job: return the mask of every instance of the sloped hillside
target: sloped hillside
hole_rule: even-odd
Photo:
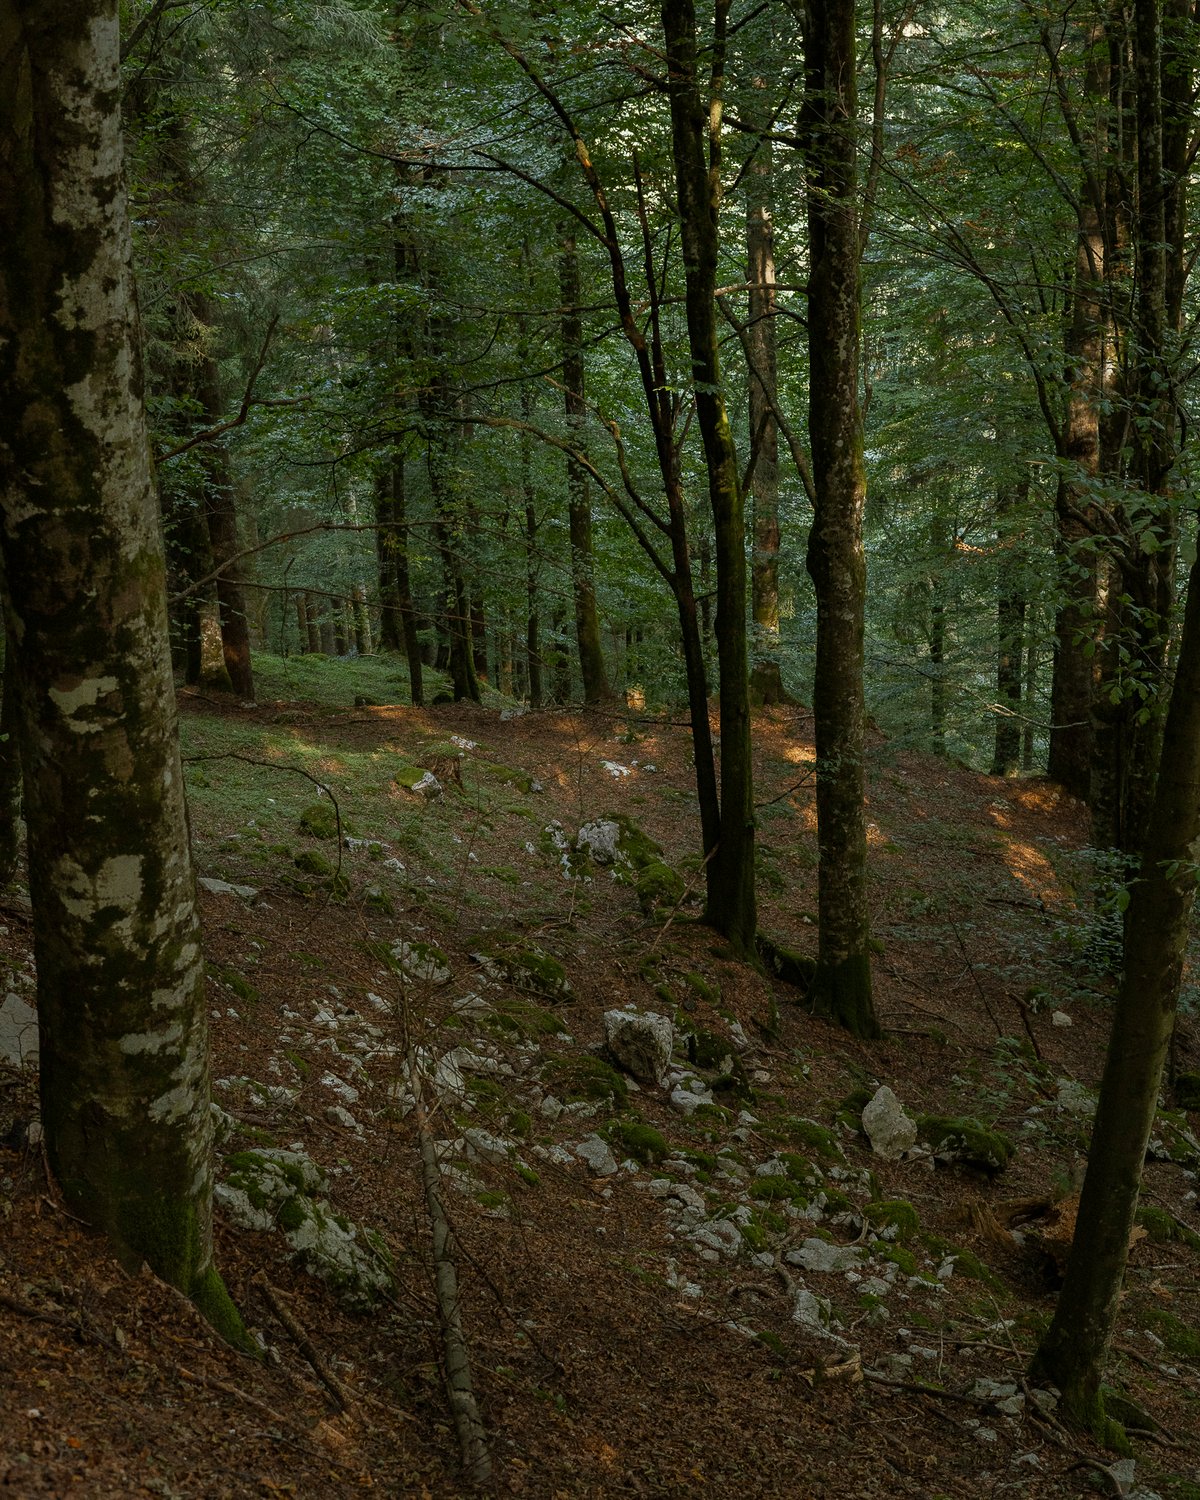
[[[417,1125],[424,1118],[454,1239],[462,1321],[498,1492],[537,1496],[720,1494],[774,1496],[1200,1494],[1196,1120],[1165,1101],[1112,1366],[1133,1437],[1133,1460],[1082,1446],[1056,1423],[1052,1395],[1027,1387],[1023,1369],[1060,1275],[1106,1025],[1103,967],[1112,932],[1085,853],[1082,812],[1042,781],[1004,783],[879,744],[872,748],[870,817],[877,995],[887,1039],[865,1047],[806,1014],[801,993],[738,964],[698,919],[695,820],[687,728],[642,715],[391,706],[381,668],[353,685],[268,663],[256,709],[185,698],[185,739],[209,964],[220,1175],[218,1239],[225,1277],[268,1352],[261,1365],[223,1349],[176,1294],[146,1276],[129,1278],[59,1205],[38,1149],[33,1071],[12,1059],[0,1076],[6,1143],[0,1154],[0,1318],[6,1391],[0,1476],[14,1494],[207,1496],[465,1493],[441,1375],[443,1353]],[[789,947],[812,951],[815,871],[811,719],[798,710],[766,714],[756,723],[762,927]],[[10,1044],[32,992],[28,908],[10,898],[2,916]],[[1198,1066],[1191,1017],[1180,1027],[1176,1068]]]

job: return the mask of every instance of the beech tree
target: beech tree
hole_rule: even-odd
[[[809,175],[807,199],[810,251],[808,318],[810,360],[809,427],[815,501],[807,564],[818,599],[817,650],[813,695],[817,764],[819,954],[812,990],[818,1006],[860,1036],[880,1035],[872,999],[866,878],[864,640],[866,569],[862,530],[866,488],[860,399],[860,229],[856,198],[855,0],[816,0],[806,8],[804,35],[806,82],[802,129]]]
[[[211,1258],[211,1126],[202,959],[177,739],[167,626],[163,553],[145,423],[119,113],[118,26],[116,0],[3,0],[0,4],[0,195],[10,211],[0,254],[0,396],[7,416],[0,446],[0,535],[7,635],[16,676],[34,920],[43,1125],[50,1163],[70,1209],[107,1234],[127,1264],[142,1262],[188,1295],[229,1338],[245,1337]]]

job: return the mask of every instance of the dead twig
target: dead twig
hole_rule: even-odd
[[[342,1382],[326,1367],[311,1340],[267,1280],[265,1272],[260,1272],[251,1280],[278,1321],[292,1339],[300,1353],[308,1363],[342,1412],[348,1412],[353,1403],[349,1392]]]
[[[93,1342],[119,1355],[123,1352],[117,1342],[98,1330],[91,1327],[81,1318],[75,1319],[40,1309],[0,1291],[0,1305],[25,1318],[50,1325],[70,1333],[79,1340]]]
[[[414,1045],[409,1041],[407,1067],[413,1099],[413,1117],[417,1128],[425,1202],[431,1224],[435,1287],[441,1325],[446,1392],[458,1437],[465,1478],[473,1485],[482,1486],[491,1480],[491,1463],[486,1434],[473,1389],[468,1345],[463,1324],[450,1226],[441,1201],[441,1176],[424,1101],[424,1085]]]

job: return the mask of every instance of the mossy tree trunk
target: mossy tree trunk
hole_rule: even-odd
[[[866,572],[862,533],[865,486],[859,378],[860,348],[860,231],[856,200],[855,0],[813,0],[806,12],[804,38],[806,85],[801,127],[808,170],[807,199],[810,252],[808,319],[810,370],[809,432],[816,503],[806,559],[817,599],[817,632],[813,706],[817,757],[818,879],[819,949],[812,993],[818,1008],[861,1037],[880,1035],[872,997],[866,875],[865,781],[864,622]]]
[[[6,626],[17,668],[37,973],[43,1122],[49,1160],[71,1210],[107,1233],[129,1265],[143,1261],[190,1296],[233,1338],[241,1327],[213,1265],[211,1231],[211,1127],[203,972],[177,737],[168,637],[164,560],[145,422],[119,116],[118,24],[116,0],[0,1],[0,195],[10,214],[0,249],[0,393],[6,417],[0,449],[0,550],[6,582]]]
[[[692,0],[665,0],[662,8],[672,125],[672,142],[686,288],[686,311],[695,409],[704,447],[715,539],[721,752],[719,844],[709,866],[706,919],[724,934],[741,957],[755,955],[756,923],[753,784],[750,732],[745,523],[734,442],[725,404],[720,366],[716,288],[719,243],[720,169],[720,99],[729,0],[716,0],[710,76],[703,95],[697,73],[696,15]]]

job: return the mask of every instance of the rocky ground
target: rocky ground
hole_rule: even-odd
[[[206,1496],[467,1493],[443,1382],[444,1349],[420,1140],[431,1146],[455,1255],[460,1313],[497,1491],[534,1497],[732,1493],[747,1496],[1200,1495],[1197,1145],[1186,1092],[1163,1100],[1110,1373],[1133,1455],[1102,1452],[1058,1424],[1053,1393],[1029,1387],[1023,1373],[1060,1279],[1109,1013],[1103,971],[1113,934],[1078,808],[1043,781],[1002,782],[879,743],[872,747],[870,813],[877,998],[887,1037],[864,1046],[807,1014],[800,991],[738,963],[697,916],[696,818],[686,729],[648,716],[344,705],[346,691],[291,678],[276,664],[254,709],[185,697],[184,729],[211,985],[220,1264],[266,1355],[259,1363],[222,1348],[182,1300],[147,1274],[129,1277],[62,1207],[40,1151],[29,1021],[33,989],[28,907],[16,895],[3,904],[0,949],[8,967],[0,1078],[0,1362],[8,1398],[0,1414],[0,1485],[20,1494]],[[763,928],[790,949],[812,952],[815,874],[811,718],[794,709],[763,715],[755,726]],[[1175,1052],[1180,1074],[1196,1067],[1194,1021],[1185,1014]]]

